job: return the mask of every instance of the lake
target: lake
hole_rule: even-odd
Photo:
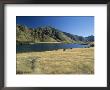
[[[28,44],[20,45],[16,45],[16,52],[27,52],[40,51],[49,51],[53,50],[62,49],[75,48],[84,48],[89,47],[89,45],[75,44],[70,44],[56,43],[39,43],[37,44]]]

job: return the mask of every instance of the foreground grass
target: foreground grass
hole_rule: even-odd
[[[66,51],[63,51],[63,49],[51,51],[39,52],[20,53],[17,53],[17,60],[16,64],[17,66],[16,70],[17,69],[16,73],[19,74],[94,74],[94,48],[75,48],[71,49],[66,49]]]

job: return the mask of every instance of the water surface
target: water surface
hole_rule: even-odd
[[[89,47],[89,45],[75,44],[70,44],[56,43],[40,43],[36,44],[31,44],[17,45],[16,47],[16,51],[19,52],[26,52],[39,51],[49,51],[53,50],[62,49],[75,48],[84,48]]]

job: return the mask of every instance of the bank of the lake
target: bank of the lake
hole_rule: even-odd
[[[17,66],[16,70],[17,74],[94,74],[94,48],[93,47],[89,48],[81,48],[65,49],[66,50],[62,49],[50,51],[38,52],[29,52],[21,53],[17,53],[16,62]]]

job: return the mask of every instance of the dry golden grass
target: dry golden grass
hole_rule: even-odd
[[[17,74],[94,74],[94,48],[75,48],[71,49],[66,49],[66,51],[63,51],[63,49],[51,51],[39,52],[20,53],[17,53]],[[33,62],[32,64],[32,60],[35,60],[34,64]]]

